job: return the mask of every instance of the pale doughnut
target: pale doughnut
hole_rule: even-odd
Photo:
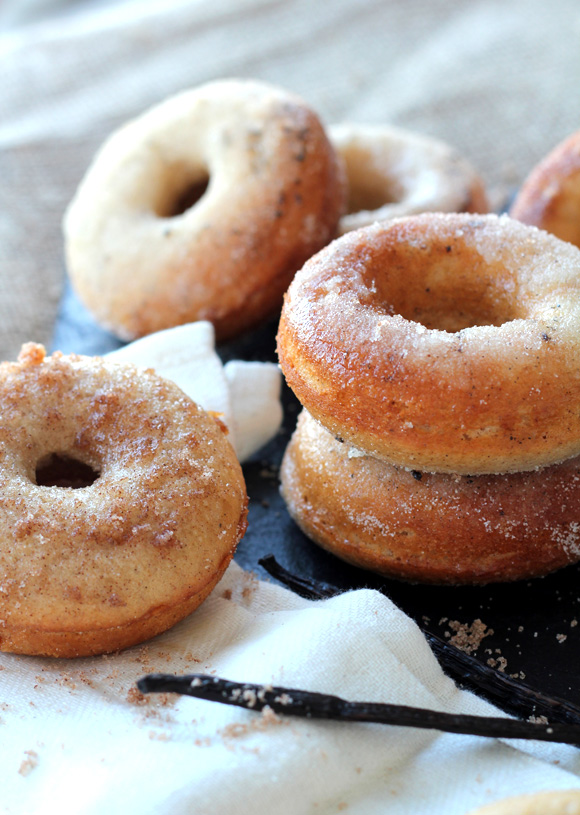
[[[529,793],[517,796],[511,796],[471,811],[467,815],[580,815],[580,789],[570,789],[568,790],[554,790]]]
[[[577,131],[556,146],[532,171],[523,184],[510,210],[510,215],[523,222],[547,230],[561,239],[580,247],[580,131]]]
[[[487,212],[489,207],[482,180],[472,166],[453,149],[442,141],[407,130],[386,125],[340,124],[331,126],[328,131],[331,142],[345,163],[348,183],[348,210],[339,223],[340,234],[383,220],[430,211],[453,212]]]
[[[285,299],[278,335],[278,354],[284,376],[302,404],[335,435],[393,464],[422,471],[478,474],[532,470],[580,454],[580,249],[505,216],[432,213],[377,224],[343,236],[312,258],[294,278]]]
[[[232,79],[212,82],[167,99],[115,132],[98,152],[67,211],[64,223],[67,264],[72,283],[81,299],[101,324],[126,340],[179,324],[204,319],[213,322],[219,340],[232,336],[256,324],[281,304],[282,296],[296,269],[333,237],[345,202],[344,172],[316,114],[297,96],[261,82]]]
[[[247,498],[242,472],[221,426],[173,385],[150,372],[96,358],[55,354],[45,359],[43,347],[30,344],[23,348],[18,362],[0,364],[0,651],[70,657],[115,651],[143,641],[169,628],[196,608],[218,582],[246,528]],[[65,482],[55,476],[59,467],[64,470]],[[80,469],[79,488],[71,488]]]
[[[536,472],[471,477],[411,472],[379,460],[338,441],[304,410],[284,455],[281,470],[281,490],[291,516],[309,538],[347,562],[386,576],[428,583],[451,584],[480,584],[540,576],[580,559],[580,457]]]

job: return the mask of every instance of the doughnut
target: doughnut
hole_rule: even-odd
[[[305,408],[337,437],[390,463],[413,470],[473,475],[534,470],[580,455],[580,250],[546,233],[505,216],[429,213],[377,224],[344,235],[312,257],[297,274],[286,295],[278,331],[278,357],[287,382]]]
[[[561,239],[580,247],[580,131],[577,131],[556,146],[532,171],[523,184],[510,209],[510,216],[525,223],[536,226],[549,232]]]
[[[468,815],[580,815],[580,789],[569,789],[567,790],[558,790],[542,791],[515,796],[511,796],[471,811]]]
[[[328,131],[330,140],[346,165],[348,193],[347,213],[339,220],[339,235],[379,221],[431,211],[450,212],[487,212],[489,207],[482,180],[468,162],[444,142],[403,129],[382,125],[342,124],[331,126]]]
[[[295,271],[311,256],[334,237],[346,197],[344,171],[316,114],[299,97],[261,82],[231,79],[212,82],[167,99],[119,129],[101,147],[69,206],[64,219],[65,256],[70,280],[79,297],[100,324],[126,341],[172,326],[203,319],[214,323],[218,340],[228,339],[255,325],[281,305],[282,296]]]
[[[390,577],[415,582],[441,584],[482,584],[523,579],[546,574],[580,559],[580,457],[531,473],[467,476],[424,473],[397,468],[339,441],[304,409],[284,455],[281,468],[281,491],[290,515],[308,538],[348,563]]]
[[[166,630],[194,610],[207,596],[223,574],[246,527],[247,499],[242,472],[222,426],[181,392],[176,385],[145,370],[84,356],[54,354],[46,358],[42,345],[24,345],[17,361],[0,364],[0,651],[63,657],[87,656],[124,649]]]

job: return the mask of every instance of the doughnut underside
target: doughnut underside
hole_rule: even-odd
[[[56,354],[46,359],[37,346],[30,346],[16,363],[2,363],[0,373],[0,530],[0,650],[64,657],[83,656],[114,651],[139,643],[167,629],[199,606],[221,577],[246,529],[247,499],[242,473],[232,448],[218,424],[171,383],[145,371],[100,360]],[[93,482],[76,488],[38,480],[41,464],[55,455],[90,468],[96,474]]]
[[[125,340],[195,320],[211,320],[221,341],[257,324],[281,305],[283,294],[294,273],[306,259],[332,239],[345,204],[345,181],[342,167],[316,115],[296,96],[258,82],[227,80],[211,83],[169,99],[114,133],[97,154],[66,213],[64,225],[68,272],[75,290],[100,323]],[[198,187],[202,191],[198,200],[186,201]]]
[[[343,236],[311,259],[297,274],[286,295],[278,333],[278,356],[286,380],[304,407],[335,435],[386,461],[409,469],[470,475],[522,471],[548,466],[580,454],[580,377],[578,361],[580,326],[580,251],[566,242],[502,215],[426,214],[379,224]]]
[[[580,458],[533,473],[473,477],[410,472],[370,457],[336,439],[304,410],[284,457],[281,469],[282,493],[291,516],[308,537],[346,562],[391,577],[426,583],[449,584],[481,584],[522,579],[542,575],[580,559]]]
[[[545,230],[568,242],[580,247],[580,130],[555,147],[532,171],[522,186],[510,210],[510,214],[513,218]]]
[[[158,607],[149,615],[122,625],[109,627],[100,627],[96,619],[94,628],[88,626],[82,630],[53,630],[49,622],[46,628],[36,628],[25,625],[21,628],[15,626],[2,633],[0,639],[0,650],[19,654],[71,658],[97,655],[119,651],[148,640],[172,627],[194,611],[207,597],[221,578],[231,558],[228,557],[219,571],[212,578],[204,588],[182,602],[167,608]]]

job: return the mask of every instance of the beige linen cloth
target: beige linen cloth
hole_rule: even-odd
[[[52,0],[3,0],[0,8],[0,118],[0,359],[14,358],[23,340],[50,341],[64,274],[60,223],[64,210],[97,147],[113,128],[167,95],[208,80],[226,76],[254,77],[279,84],[301,94],[328,123],[345,121],[386,122],[441,138],[453,145],[482,172],[495,207],[500,207],[535,162],[563,137],[580,126],[580,9],[576,0],[478,0],[210,0],[134,0],[130,2],[68,2]]]
[[[495,208],[501,208],[533,164],[563,137],[580,126],[580,7],[575,0],[479,0],[211,0],[67,4],[5,2],[0,7],[0,326],[0,358],[14,358],[23,340],[50,342],[64,275],[60,222],[62,213],[96,148],[115,126],[171,93],[213,78],[233,75],[263,79],[299,92],[327,121],[387,122],[436,136],[452,144],[481,170]],[[321,602],[310,602],[246,573],[234,564],[202,608],[166,634],[120,655],[67,662],[0,654],[0,812],[73,815],[190,813],[197,815],[297,815],[349,812],[359,815],[464,815],[469,809],[512,793],[580,786],[580,754],[573,748],[516,743],[370,725],[278,719],[187,698],[138,696],[134,682],[146,672],[213,672],[234,679],[301,687],[357,699],[395,702],[481,714],[492,708],[471,694],[459,691],[443,674],[416,625],[381,594],[363,589]],[[276,393],[276,383],[269,380],[269,397],[251,405],[245,418],[237,413],[248,378],[230,370],[221,394],[241,457],[261,443],[251,434]],[[198,384],[211,379],[216,363],[209,340],[190,375]],[[159,347],[139,348],[139,364],[152,364]]]

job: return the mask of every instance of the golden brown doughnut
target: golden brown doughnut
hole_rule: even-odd
[[[580,559],[580,457],[536,472],[471,477],[412,472],[373,458],[341,442],[303,410],[284,456],[281,469],[281,490],[291,516],[309,538],[347,562],[393,578],[440,584],[475,584],[522,579],[542,575]]]
[[[222,428],[174,385],[150,372],[96,358],[55,354],[46,359],[42,345],[24,345],[18,362],[0,364],[0,650],[63,657],[83,656],[113,651],[133,645],[162,632],[194,610],[217,584],[246,528],[247,497],[241,469]]]
[[[298,96],[260,82],[234,79],[212,82],[168,99],[115,132],[97,154],[67,211],[64,226],[68,270],[74,289],[99,322],[124,339],[131,339],[172,326],[203,319],[213,322],[220,341],[256,324],[281,304],[282,296],[293,275],[306,259],[333,238],[345,203],[344,172],[316,114]]]
[[[580,249],[506,216],[429,213],[374,225],[343,236],[314,256],[296,276],[285,298],[278,334],[278,354],[283,373],[302,404],[333,433],[357,447],[397,465],[421,471],[478,474],[531,470],[580,455]]]
[[[482,180],[470,164],[453,149],[442,141],[406,130],[385,125],[346,124],[330,126],[329,138],[346,165],[348,188],[347,212],[339,221],[339,235],[378,221],[430,211],[451,212],[488,212],[489,207]]]
[[[555,147],[532,171],[522,186],[510,210],[510,216],[524,222],[546,230],[560,238],[580,247],[580,131],[577,131]]]
[[[511,796],[471,811],[468,815],[580,815],[580,789],[570,789],[568,790],[558,790],[542,791],[515,796]]]

